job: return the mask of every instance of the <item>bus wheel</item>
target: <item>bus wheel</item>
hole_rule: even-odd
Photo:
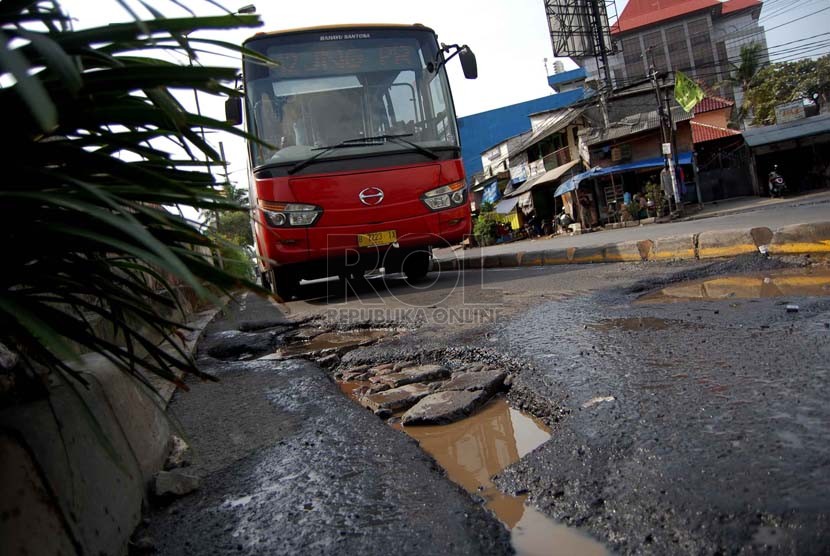
[[[271,269],[265,273],[267,276],[268,288],[278,297],[285,302],[290,301],[296,295],[299,285],[299,281],[295,275],[288,269]]]
[[[260,278],[262,287],[267,290],[273,291],[271,284],[271,270],[267,271],[260,272]]]
[[[417,282],[423,280],[428,272],[431,270],[432,260],[429,252],[423,251],[415,251],[405,256],[402,266],[402,270],[409,282]]]

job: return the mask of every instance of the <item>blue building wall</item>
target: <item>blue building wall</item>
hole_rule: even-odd
[[[548,76],[548,83],[550,87],[556,89],[559,84],[568,83],[579,81],[583,81],[587,78],[587,73],[585,69],[580,67],[572,70]]]
[[[468,178],[473,174],[482,170],[481,153],[487,149],[511,137],[530,130],[531,126],[529,116],[531,114],[565,107],[583,99],[585,94],[582,89],[547,96],[459,118],[458,123],[462,147],[462,155],[465,171]]]

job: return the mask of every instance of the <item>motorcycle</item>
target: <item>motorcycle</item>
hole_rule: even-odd
[[[563,210],[555,217],[555,222],[560,231],[565,232],[569,231],[570,225],[574,222],[570,215]]]
[[[778,172],[778,165],[774,165],[773,170],[769,173],[768,180],[769,196],[773,198],[777,196],[783,198],[785,191],[786,193],[787,187],[784,179]]]

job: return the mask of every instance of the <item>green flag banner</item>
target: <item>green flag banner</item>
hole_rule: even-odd
[[[703,90],[693,81],[686,75],[679,71],[675,71],[675,98],[679,105],[687,112],[691,112],[694,108],[705,96]]]

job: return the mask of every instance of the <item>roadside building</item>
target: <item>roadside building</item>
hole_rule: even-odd
[[[552,75],[548,76],[548,84],[555,93],[559,94],[570,91],[577,90],[581,90],[584,86],[587,74],[584,68],[579,67],[575,69],[567,71],[558,71]],[[561,64],[558,60],[557,62]]]
[[[482,153],[490,150],[509,139],[531,131],[530,122],[530,115],[565,108],[583,101],[588,94],[584,88],[585,71],[579,69],[548,76],[548,82],[555,94],[458,118],[458,124],[461,141],[464,168],[470,184],[474,183],[473,177],[476,175],[479,183],[485,178],[493,177],[486,174]],[[498,154],[493,155],[498,158]]]
[[[570,192],[577,197],[573,200],[590,209],[592,218],[582,218],[590,226],[608,222],[618,222],[623,218],[622,204],[628,205],[638,194],[656,198],[655,188],[659,188],[667,198],[672,191],[665,191],[661,185],[661,171],[666,163],[662,150],[663,141],[660,117],[656,108],[626,116],[612,123],[608,128],[596,127],[588,129],[580,137],[587,152],[589,171],[571,181],[571,187],[559,188],[558,195]],[[694,116],[675,105],[671,110],[675,128],[673,148],[676,152],[676,163],[679,169],[678,177],[680,193],[684,201],[696,201],[695,173],[693,157],[694,147],[690,122]],[[663,206],[655,207],[653,217],[662,212]],[[579,215],[572,215],[576,221]]]
[[[492,202],[503,223],[508,224],[512,231],[524,230],[529,221],[536,222],[539,233],[550,228],[557,208],[554,202],[553,193],[560,183],[581,169],[578,144],[578,132],[584,125],[582,114],[584,107],[544,111],[529,116],[530,130],[492,146],[482,153],[483,172],[473,176],[472,185],[474,208],[479,208],[484,201]]]
[[[535,225],[535,233],[550,233],[554,217],[562,207],[557,205],[553,193],[561,183],[581,170],[578,141],[579,132],[585,125],[582,115],[585,109],[580,107],[545,112],[531,115],[532,133],[523,137],[513,148],[510,169],[510,185],[504,193],[505,201],[497,210],[503,212],[509,210],[516,215],[515,219],[520,226],[525,226],[530,219]]]
[[[509,170],[510,164],[510,155],[523,140],[531,135],[533,131],[528,131],[504,140],[480,153],[482,170],[468,177],[471,190],[471,209],[476,213],[484,202],[494,204],[502,198],[504,190],[508,188],[511,178]]]
[[[657,95],[653,82],[644,81],[617,90],[609,98],[606,109],[610,122],[606,128],[600,107],[587,108],[585,115],[589,124],[580,134],[580,156],[589,169],[563,184],[554,194],[561,198],[575,220],[589,226],[619,222],[634,211],[639,216],[660,216],[668,213],[667,199],[673,195],[670,179],[663,171],[666,161],[663,151],[663,128],[657,105]],[[670,106],[673,131],[671,150],[676,171],[676,180],[682,202],[694,204],[731,197],[753,194],[748,152],[741,132],[727,128],[735,102],[709,93],[688,113],[674,101],[674,81],[664,80],[659,87],[661,99]],[[645,197],[646,210],[642,210],[630,204],[639,196]],[[579,214],[582,206],[587,214]]]
[[[768,63],[767,45],[763,26],[759,22],[763,4],[760,0],[629,0],[615,24],[610,27],[615,53],[609,57],[609,65],[616,88],[645,78],[652,60],[658,72],[680,70],[710,85],[724,82],[729,75],[730,67],[729,62],[738,63],[741,47],[754,42],[761,45],[760,63]],[[599,77],[594,57],[574,60],[586,69],[589,81]],[[734,99],[741,105],[741,91],[739,87],[724,86],[721,94]]]
[[[585,110],[586,127],[579,134],[579,154],[587,170],[566,182],[555,191],[555,197],[559,197],[574,220],[588,227],[618,222],[626,217],[624,206],[630,206],[636,195],[651,194],[659,205],[648,211],[654,215],[662,210],[661,198],[656,189],[661,187],[661,171],[665,166],[663,130],[654,84],[648,80],[641,81],[615,90],[604,107],[596,105]],[[685,199],[696,201],[694,177],[693,143],[690,122],[694,114],[686,112],[673,101],[673,82],[661,81],[658,89],[661,100],[669,99],[673,123],[675,128],[673,150],[676,154],[679,188]],[[605,113],[609,123],[605,126]]]
[[[694,109],[694,116],[690,123],[697,164],[697,184],[699,188],[701,202],[705,203],[734,197],[754,195],[750,167],[749,152],[741,132],[728,127],[735,101],[709,94]]]
[[[751,167],[754,190],[757,195],[768,195],[767,178],[769,172],[777,165],[788,186],[789,191],[797,193],[830,186],[830,114],[815,115],[776,125],[750,128],[743,132],[751,155]]]

